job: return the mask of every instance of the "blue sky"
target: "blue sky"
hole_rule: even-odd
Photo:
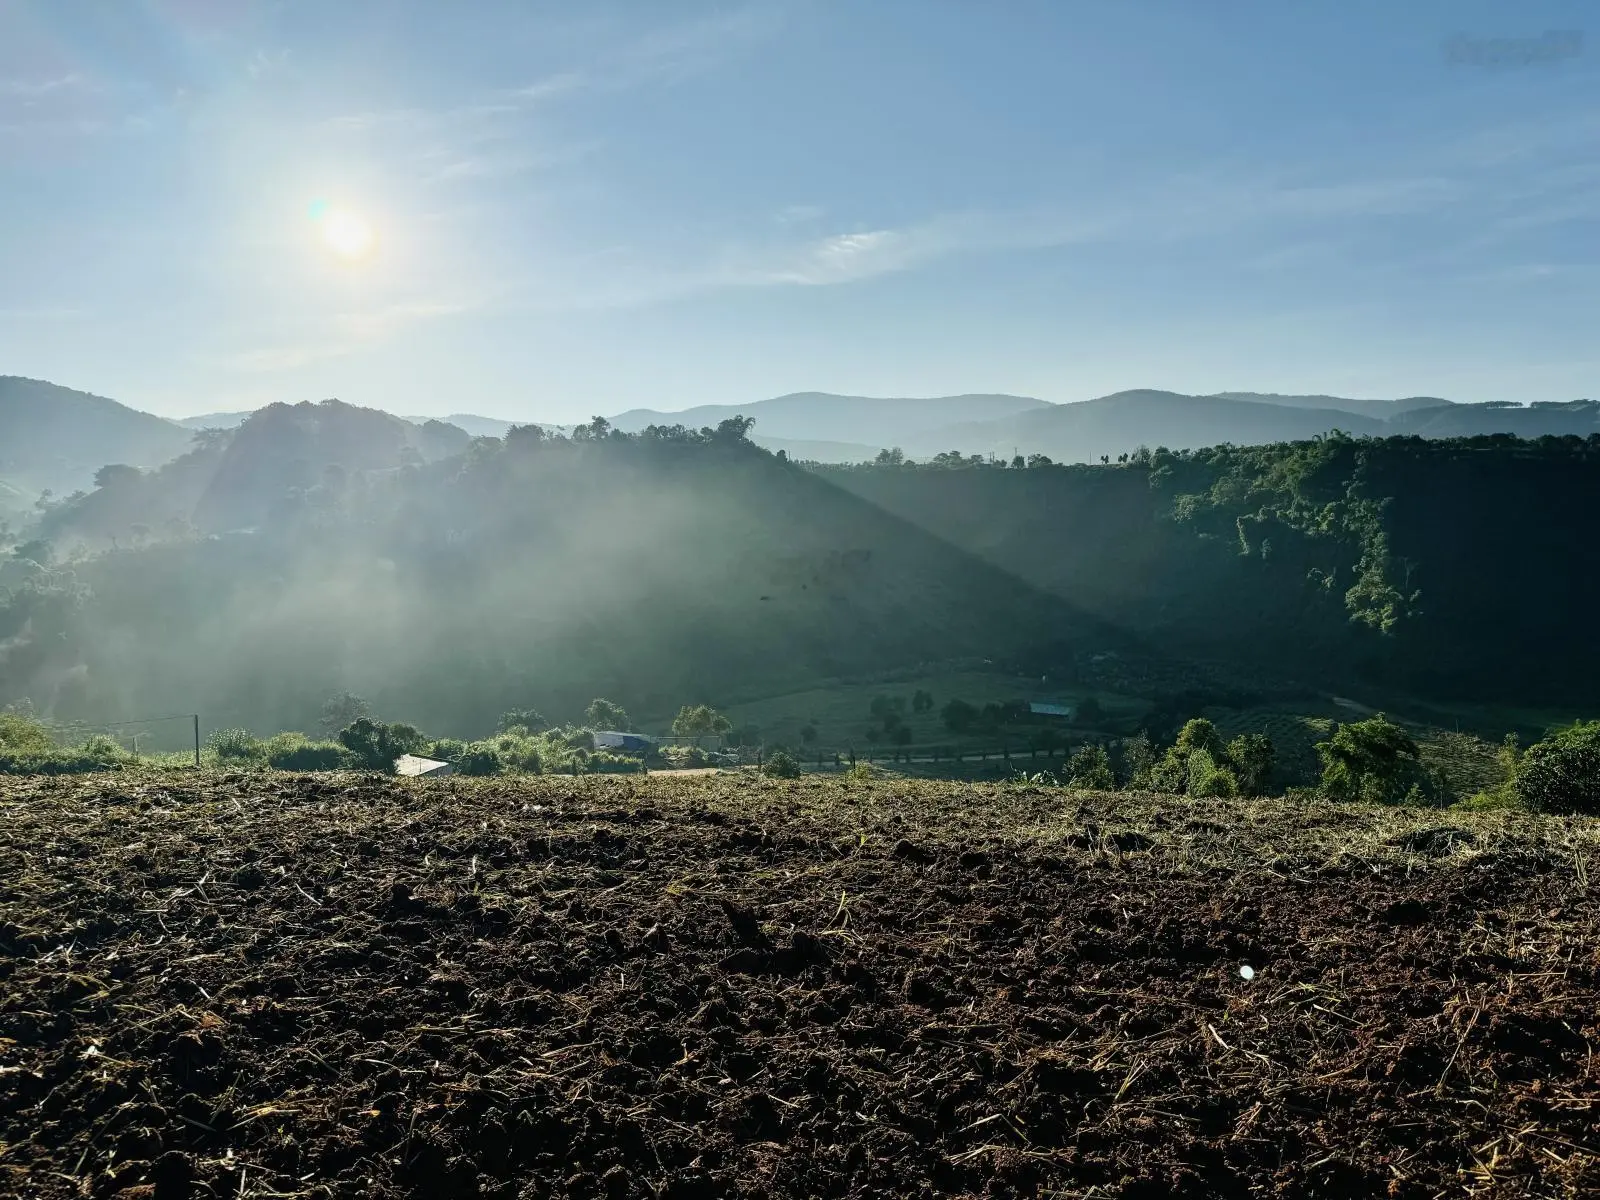
[[[1600,50],[1587,3],[1070,3],[1066,0],[571,4],[233,0],[0,0],[0,373],[43,377],[172,416],[331,396],[401,412],[570,420],[624,409],[748,401],[799,389],[902,396],[1005,390],[1070,402],[1129,387],[1556,401],[1600,394]],[[372,250],[349,259],[330,249],[316,214],[346,213],[373,234]]]

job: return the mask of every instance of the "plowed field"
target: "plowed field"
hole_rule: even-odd
[[[1592,822],[1077,794],[1045,788],[712,777],[409,783],[351,776],[178,775],[0,783],[0,1194],[45,1197],[795,1197],[915,1195],[1134,1197],[1592,1196],[1600,1193],[1600,834]]]

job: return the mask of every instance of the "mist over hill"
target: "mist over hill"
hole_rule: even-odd
[[[48,566],[48,586],[32,583],[0,609],[0,703],[26,696],[55,715],[105,719],[126,711],[202,707],[209,722],[267,729],[308,725],[329,693],[346,687],[441,732],[477,733],[510,706],[572,710],[600,692],[630,705],[666,707],[933,659],[1128,649],[1120,636],[1055,599],[729,431],[551,439],[530,431],[473,444],[465,455],[392,469],[325,470],[311,487],[295,453],[369,419],[358,411],[257,413],[233,441],[194,451],[189,493],[198,493],[190,530],[151,530],[149,543]],[[103,509],[151,478],[111,480]],[[199,537],[197,529],[232,530],[248,519],[251,530]]]
[[[256,409],[225,412],[215,412],[177,419],[176,423],[191,430],[216,429],[233,429],[243,424]]]
[[[907,454],[920,459],[948,450],[1000,456],[1043,454],[1058,462],[1088,462],[1129,452],[1141,445],[1192,448],[1223,443],[1264,444],[1309,438],[1338,429],[1361,434],[1382,433],[1383,422],[1348,411],[1137,389],[1075,404],[1054,405],[1025,412],[1003,420],[951,426],[909,439],[902,445]]]
[[[1436,397],[1419,396],[1396,399],[1356,399],[1323,394],[1305,395],[1237,391],[1213,393],[1221,398],[1292,407],[1348,412],[1381,420],[1386,420],[1415,409],[1449,406],[1453,402]]]
[[[113,400],[42,381],[12,376],[0,376],[0,479],[32,500],[42,489],[64,494],[91,486],[96,471],[105,464],[118,462],[145,467],[157,467],[182,452],[190,440],[190,432],[170,421],[128,407]]]
[[[1322,427],[1387,430],[1391,422],[1294,405],[1140,392],[1012,416],[1069,453],[1110,455],[1130,413],[1149,442],[1199,436],[1240,417],[1302,438],[1269,445],[1135,451],[1108,466],[1013,465],[960,455],[929,465],[806,468],[753,444],[747,419],[697,429],[658,425],[632,436],[595,422],[561,436],[523,425],[499,440],[335,402],[267,406],[235,429],[189,434],[189,449],[157,470],[107,466],[89,491],[30,515],[25,550],[0,564],[0,703],[25,698],[57,717],[106,721],[163,707],[262,730],[308,725],[326,695],[345,688],[440,732],[476,733],[507,707],[532,706],[569,712],[597,693],[655,711],[957,659],[986,659],[1062,679],[1098,660],[1127,689],[1157,697],[1219,664],[1290,684],[1366,684],[1442,698],[1476,694],[1600,699],[1600,660],[1587,633],[1600,576],[1586,521],[1600,506],[1600,434],[1537,439],[1320,436]],[[1476,410],[1489,421],[1593,422],[1593,404]],[[1468,406],[1433,406],[1395,418],[1435,423]],[[1507,619],[1536,596],[1538,621]]]
[[[804,392],[738,405],[700,406],[673,413],[639,408],[610,417],[613,426],[625,432],[636,432],[652,425],[712,426],[738,414],[754,418],[761,438],[821,441],[838,441],[879,446],[899,444],[915,435],[963,423],[998,420],[1024,412],[1051,407],[1048,402],[1034,398],[1008,395],[963,395],[921,398],[883,398]]]
[[[465,431],[441,421],[415,425],[379,411],[326,401],[294,405],[274,404],[254,412],[235,430],[216,429],[189,434],[190,449],[161,467],[147,472],[123,466],[105,468],[88,494],[48,507],[36,530],[62,548],[77,544],[93,549],[150,541],[175,531],[221,532],[258,526],[279,508],[306,500],[314,504],[350,477],[392,471],[461,454],[472,440]]]

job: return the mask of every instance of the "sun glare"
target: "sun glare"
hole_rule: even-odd
[[[371,253],[375,243],[375,234],[369,223],[357,214],[345,210],[331,209],[320,217],[321,231],[324,242],[336,255],[348,260],[359,260]]]

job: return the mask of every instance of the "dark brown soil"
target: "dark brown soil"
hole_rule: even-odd
[[[1123,1197],[1593,1196],[1600,1193],[1600,909],[1577,825],[1503,841],[1461,817],[1387,839],[1372,857],[1311,855],[1243,810],[1199,810],[1187,802],[1088,801],[1059,791],[634,779],[470,785],[273,775],[4,784],[0,794],[0,1194],[45,1197],[790,1197],[921,1195]],[[1238,861],[1194,852],[1240,830]],[[1010,805],[985,827],[942,814]]]

